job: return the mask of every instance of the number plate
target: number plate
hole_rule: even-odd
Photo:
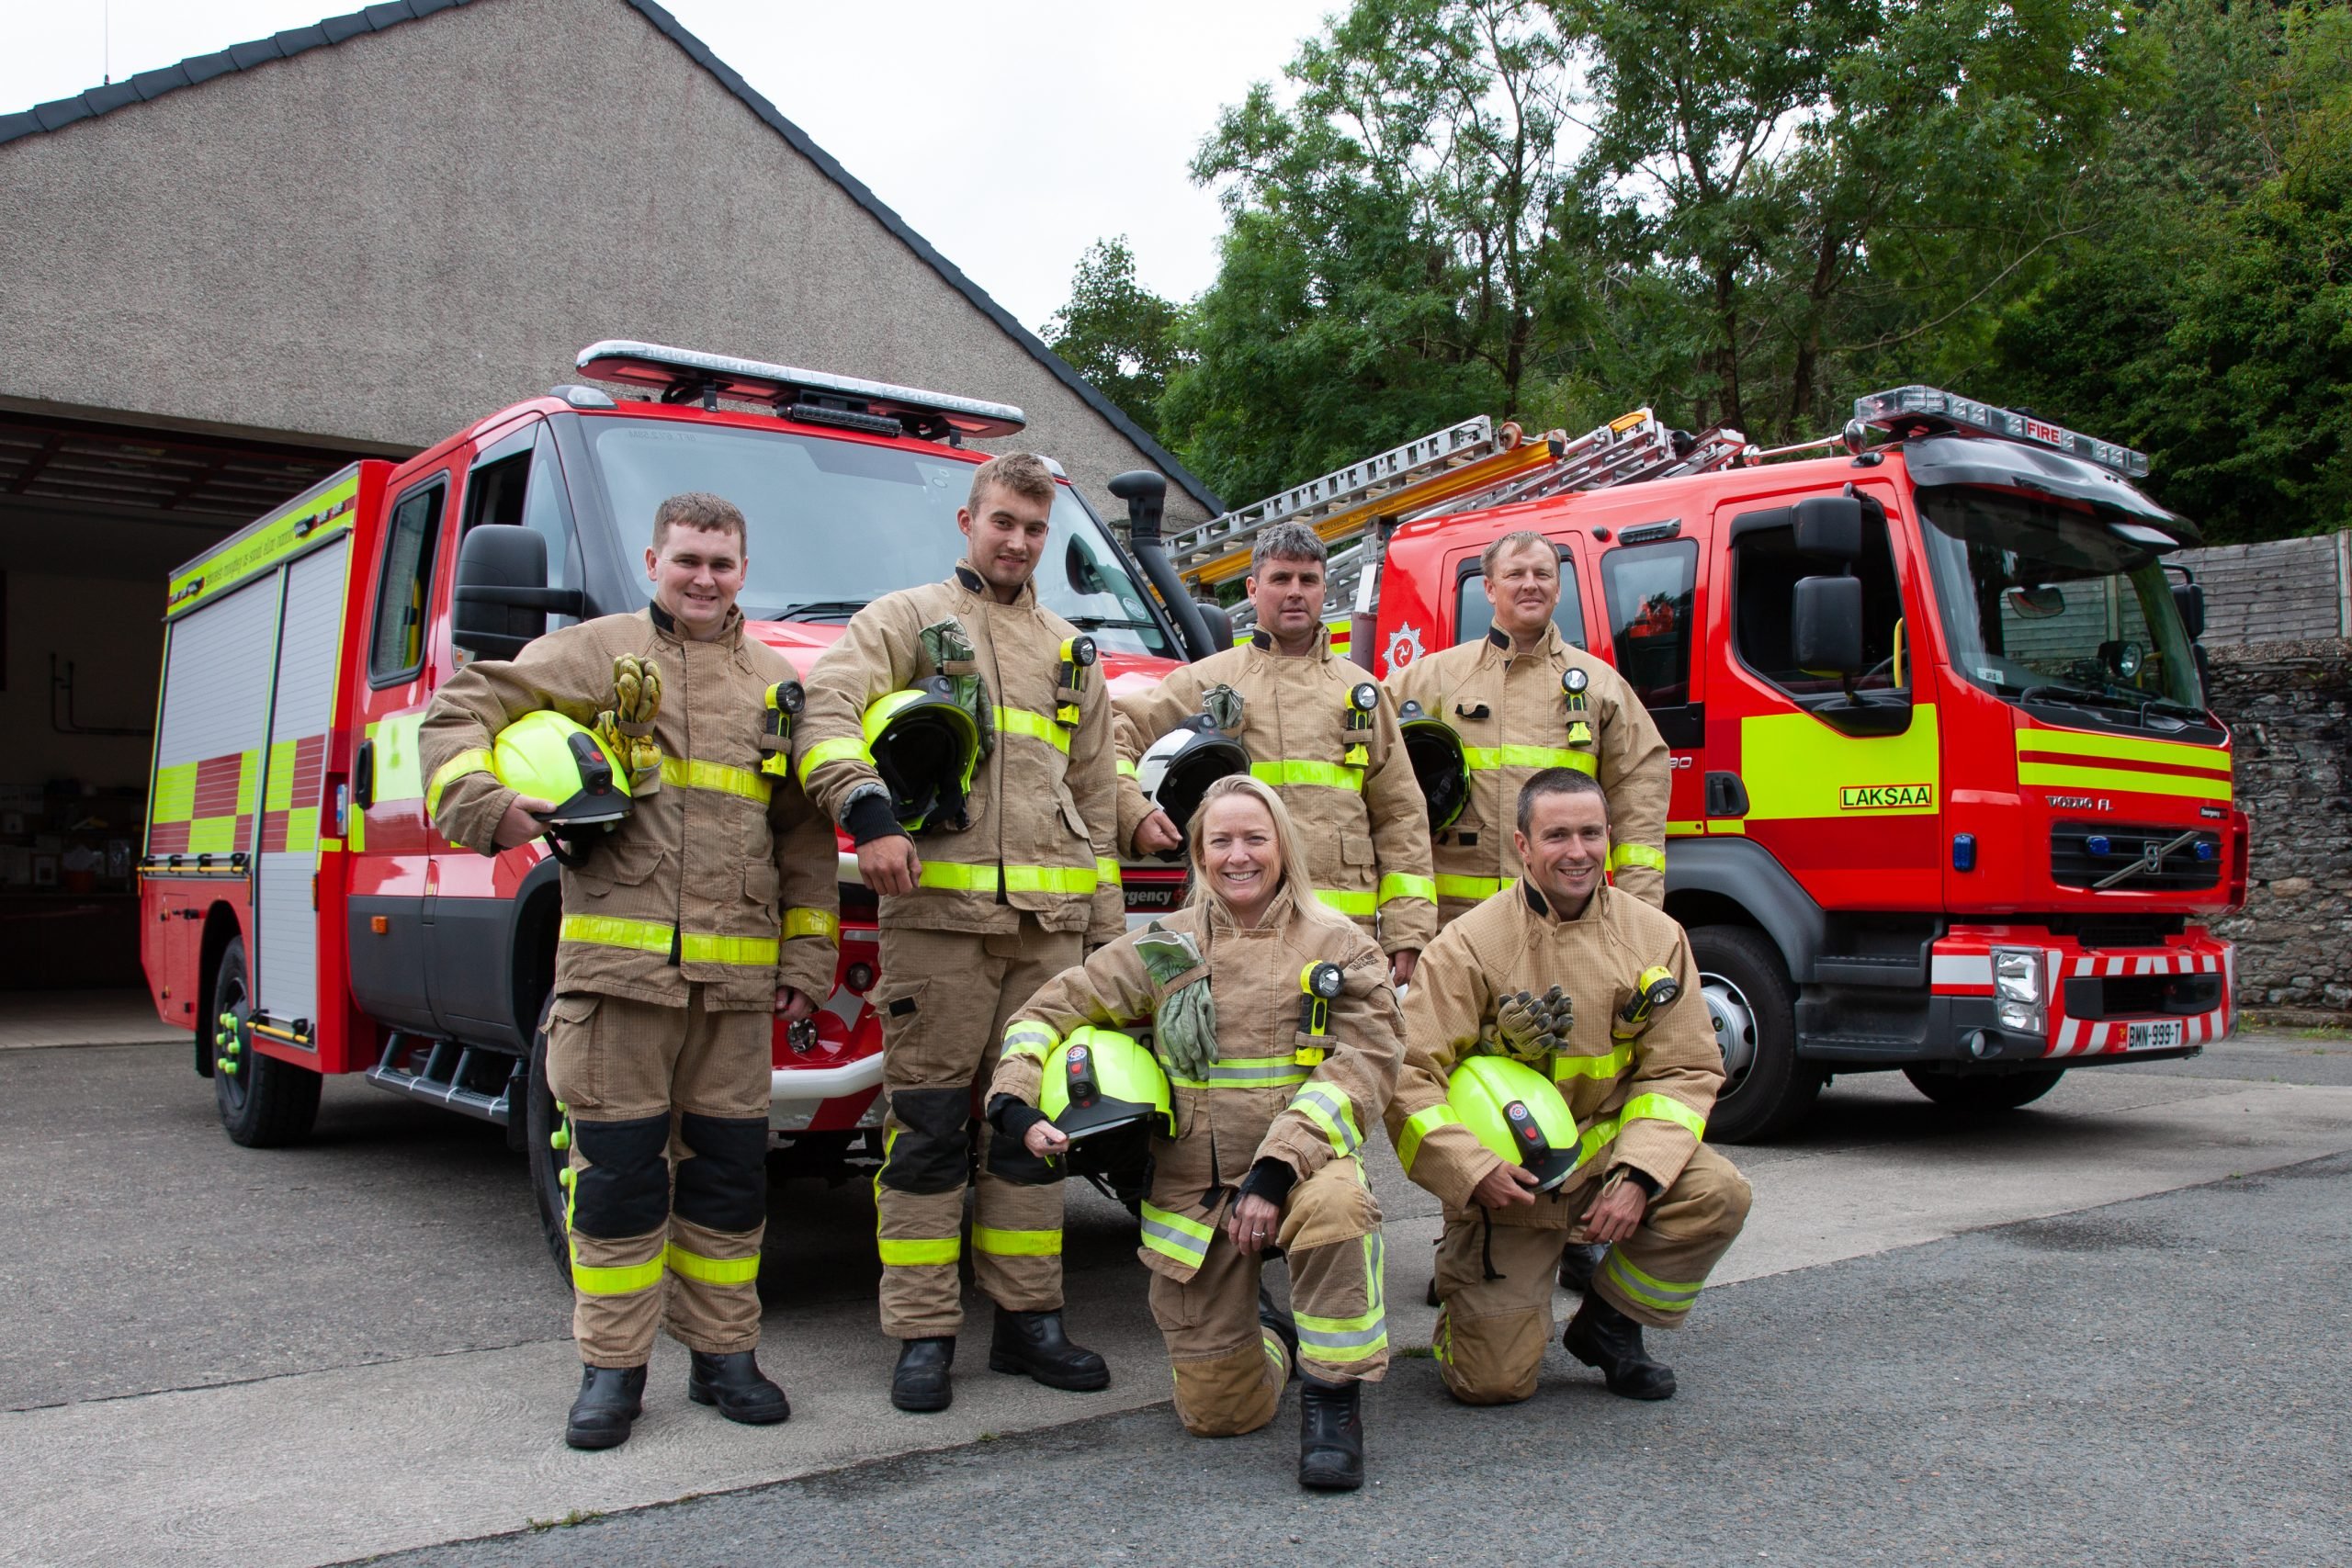
[[[2177,1019],[2132,1022],[2127,1025],[2126,1048],[2130,1051],[2177,1048],[2183,1044],[2184,1023]]]

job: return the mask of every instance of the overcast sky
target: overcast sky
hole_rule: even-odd
[[[1064,302],[1078,257],[1098,237],[1128,235],[1144,284],[1169,298],[1190,299],[1213,281],[1222,218],[1213,195],[1190,184],[1185,168],[1222,107],[1238,102],[1253,82],[1276,80],[1298,42],[1346,0],[1196,0],[1154,7],[1099,0],[905,0],[893,4],[798,0],[665,0],[676,17],[1026,324],[1038,328]],[[11,112],[131,74],[358,7],[349,0],[0,0],[0,112]],[[992,175],[1017,175],[1023,195],[1046,197],[1035,219],[1008,223]]]

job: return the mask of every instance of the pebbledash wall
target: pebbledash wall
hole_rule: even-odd
[[[2205,589],[2211,705],[2233,731],[2236,800],[2253,819],[2249,900],[2241,913],[2219,923],[2217,930],[2237,944],[2237,1002],[2242,1008],[2352,1012],[2352,532],[2333,535],[2187,552],[2171,558],[2189,568]]]

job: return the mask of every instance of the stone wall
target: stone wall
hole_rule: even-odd
[[[2217,932],[2236,942],[2236,996],[2241,1008],[2352,1010],[2352,641],[2330,637],[2211,647],[2211,705],[2233,730],[2236,800],[2253,818],[2249,898],[2243,912],[2217,923]]]

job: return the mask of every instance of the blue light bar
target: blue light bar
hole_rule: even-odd
[[[2131,479],[2143,478],[2150,472],[2150,460],[2143,453],[2094,438],[2015,411],[1970,400],[1933,388],[1913,385],[1857,398],[1853,416],[1859,422],[1898,437],[1956,432],[1996,437],[2054,449]]]
[[[916,434],[927,426],[977,437],[1005,436],[1023,429],[1026,415],[1015,406],[664,345],[609,339],[582,350],[576,361],[580,372],[595,379],[650,388],[667,395],[677,389],[707,390],[716,397],[775,404],[782,412],[797,400],[815,396],[859,406],[836,412],[861,413],[874,419],[899,419],[917,426]]]

